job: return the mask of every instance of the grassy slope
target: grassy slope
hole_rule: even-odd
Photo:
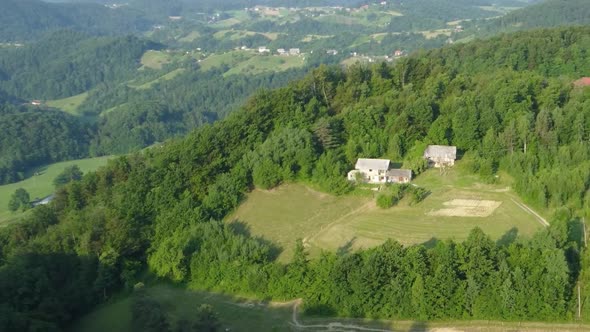
[[[48,101],[47,100],[46,104],[51,107],[57,108],[73,115],[80,115],[77,111],[78,107],[85,101],[88,96],[88,92],[85,92],[78,95],[56,100]]]
[[[376,207],[370,191],[360,196],[349,195],[342,197],[336,197],[316,192],[297,184],[285,185],[271,191],[255,190],[227,221],[238,220],[247,223],[253,235],[259,235],[285,248],[279,259],[285,261],[290,259],[296,238],[302,238],[309,247],[312,254],[319,252],[319,249],[342,250],[365,248],[377,245],[389,238],[395,239],[404,244],[429,243],[435,240],[448,239],[464,240],[473,227],[480,227],[494,239],[499,239],[510,231],[523,235],[530,235],[542,227],[535,218],[518,207],[511,199],[519,200],[508,188],[508,183],[496,185],[486,185],[478,182],[477,176],[465,174],[459,168],[455,168],[442,177],[437,170],[429,170],[414,181],[416,185],[423,186],[433,193],[421,203],[410,207],[405,199],[398,206],[385,210]],[[435,217],[427,214],[445,207],[443,203],[454,199],[468,199],[491,200],[502,202],[492,215],[485,217]]]
[[[223,75],[226,76],[240,74],[254,75],[266,72],[278,72],[287,70],[293,68],[303,67],[305,63],[304,57],[299,56],[255,56],[234,66]]]
[[[389,330],[401,332],[422,331],[426,332],[443,331],[453,332],[474,330],[491,332],[512,331],[542,332],[557,331],[588,331],[588,325],[531,323],[480,321],[428,322],[398,321],[379,321],[363,319],[352,319],[309,317],[298,314],[298,320],[305,325],[321,325],[325,328],[297,329],[292,325],[292,303],[274,303],[263,302],[214,293],[191,291],[166,285],[159,285],[145,289],[153,298],[160,302],[172,321],[173,326],[178,319],[194,320],[194,313],[201,304],[210,304],[217,313],[221,323],[220,331],[286,331],[308,330],[312,331],[337,330],[356,331],[360,329],[337,329],[341,325],[354,325],[358,327]],[[104,305],[74,323],[67,331],[71,332],[124,332],[131,331],[131,299],[127,297]],[[329,324],[333,329],[327,328]]]
[[[19,188],[23,188],[28,191],[32,199],[45,197],[51,194],[54,190],[53,182],[54,178],[68,166],[74,165],[78,165],[83,172],[87,172],[95,170],[101,166],[105,165],[110,156],[93,158],[56,163],[39,169],[40,175],[34,176],[20,182],[0,186],[0,226],[7,223],[18,220],[25,214],[19,212],[13,213],[8,210],[8,203],[12,194]]]
[[[269,305],[249,304],[247,300],[225,295],[193,291],[173,287],[166,285],[159,285],[146,290],[153,298],[160,302],[170,317],[172,322],[182,319],[193,320],[197,308],[202,304],[210,304],[218,314],[222,325],[219,331],[225,331],[227,327],[232,331],[288,331],[291,314],[291,307],[277,308]],[[73,332],[122,332],[131,331],[131,298],[125,298],[99,308],[76,322],[69,330]]]

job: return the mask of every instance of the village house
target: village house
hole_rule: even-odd
[[[31,104],[35,106],[39,106],[43,103],[39,100],[34,100],[30,102],[32,103]]]
[[[289,55],[296,56],[301,54],[299,53],[301,53],[299,48],[293,48],[289,49]]]
[[[349,172],[347,177],[349,181],[360,181],[374,184],[387,183],[407,183],[411,181],[412,175],[412,170],[394,169],[389,169],[390,165],[390,160],[384,159],[373,159],[359,158],[355,166],[355,169]]]
[[[423,156],[428,162],[430,167],[434,167],[436,168],[452,166],[454,165],[457,155],[457,150],[456,146],[429,145],[426,149]]]
[[[277,53],[280,55],[287,55],[287,51],[283,48],[279,48],[278,50],[277,48]]]
[[[259,47],[258,50],[259,53],[262,54],[266,53],[270,53],[270,49],[267,49],[269,48],[262,46],[264,47]]]

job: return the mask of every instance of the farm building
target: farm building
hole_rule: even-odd
[[[376,184],[383,183],[407,183],[411,181],[412,174],[411,170],[393,169],[389,169],[390,164],[390,160],[382,159],[371,159],[362,158],[358,159],[354,169],[348,173],[348,181],[356,181],[360,179],[364,182]]]
[[[428,160],[429,166],[438,168],[441,167],[453,166],[456,159],[457,153],[457,147],[453,146],[429,145],[426,149],[424,153],[424,158]]]

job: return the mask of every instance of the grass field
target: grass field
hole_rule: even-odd
[[[513,200],[520,201],[508,187],[509,181],[496,185],[487,185],[479,182],[476,176],[466,174],[458,168],[454,168],[445,175],[440,175],[438,170],[429,170],[413,182],[431,191],[431,195],[418,205],[410,206],[404,199],[395,207],[385,210],[376,207],[372,190],[362,194],[337,197],[314,191],[300,184],[288,184],[270,191],[255,190],[227,221],[239,220],[249,226],[251,233],[278,244],[284,249],[278,260],[288,261],[292,254],[296,238],[302,238],[313,256],[323,249],[338,251],[371,247],[382,243],[390,237],[406,245],[420,243],[432,243],[437,240],[447,239],[464,240],[474,227],[480,227],[496,241],[508,233],[528,236],[543,227],[535,217],[518,206]],[[468,206],[470,201],[495,202],[483,216],[464,216],[476,208],[465,206],[452,206],[457,202],[465,202]]]
[[[78,107],[85,101],[88,96],[88,92],[85,92],[78,95],[73,96],[57,100],[47,101],[46,104],[51,107],[57,108],[73,115],[80,115],[77,111]]]
[[[140,89],[148,89],[150,88],[157,83],[162,81],[169,80],[173,79],[174,78],[185,71],[185,69],[183,68],[178,68],[152,81],[139,85],[136,86],[131,84],[128,84],[128,86],[133,88]]]
[[[249,59],[254,56],[253,53],[245,51],[234,51],[221,54],[213,54],[204,59],[199,63],[201,70],[205,71],[211,69],[215,67],[219,67],[225,64],[232,67],[240,63]]]
[[[177,287],[162,284],[146,288],[145,291],[154,299],[159,302],[167,313],[173,327],[179,319],[193,320],[196,309],[202,304],[209,304],[218,315],[221,325],[219,331],[364,331],[429,332],[458,332],[469,331],[492,332],[514,331],[533,332],[566,331],[588,331],[589,326],[578,324],[560,324],[478,321],[430,322],[410,321],[398,321],[312,317],[302,316],[298,309],[294,315],[294,307],[298,301],[284,303],[260,301],[207,292],[192,291]],[[103,305],[74,323],[67,331],[72,332],[124,332],[131,331],[131,297],[126,297]]]
[[[163,65],[171,62],[173,57],[165,52],[152,50],[147,50],[143,55],[141,59],[141,64],[145,67],[155,69],[161,69]]]
[[[178,41],[183,42],[192,42],[201,36],[201,34],[197,31],[193,31],[178,39]]]
[[[13,213],[8,210],[8,203],[12,194],[19,188],[23,188],[29,192],[31,199],[42,198],[47,196],[54,192],[53,179],[68,166],[74,165],[78,165],[83,172],[87,172],[95,170],[101,166],[106,165],[107,161],[113,157],[107,156],[105,157],[93,158],[56,163],[48,166],[39,168],[37,171],[41,175],[33,176],[20,182],[0,186],[0,226],[5,225],[11,222],[17,221],[25,215],[20,212]]]
[[[252,302],[248,300],[220,294],[192,291],[165,285],[159,285],[146,289],[147,293],[160,303],[169,315],[171,321],[175,322],[180,319],[193,320],[197,308],[202,304],[210,304],[218,314],[222,325],[219,331],[260,331],[288,331],[292,310],[290,306],[282,307]],[[101,307],[81,319],[68,330],[74,332],[124,332],[131,331],[131,298],[125,298]]]

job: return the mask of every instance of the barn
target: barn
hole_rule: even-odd
[[[457,155],[457,150],[456,146],[429,145],[426,149],[423,156],[427,160],[430,167],[434,167],[436,168],[452,166],[454,165]]]

